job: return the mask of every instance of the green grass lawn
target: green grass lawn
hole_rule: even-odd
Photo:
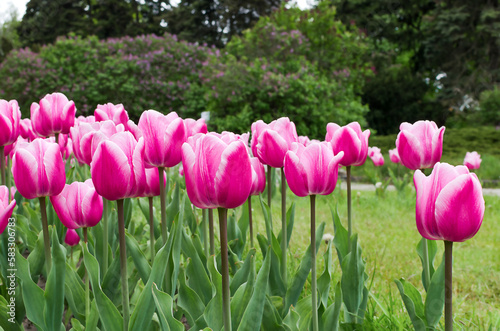
[[[406,313],[394,280],[404,278],[417,287],[425,299],[425,295],[421,281],[421,264],[415,249],[420,237],[415,224],[415,192],[410,192],[403,197],[396,192],[386,192],[386,197],[377,197],[374,192],[361,192],[353,191],[353,231],[359,234],[359,240],[367,266],[367,273],[373,281],[370,291],[380,304],[379,306],[373,298],[369,301],[369,311],[366,318],[365,327],[376,329],[384,328],[397,329],[412,328],[410,320]],[[454,316],[457,329],[460,325],[465,330],[478,330],[487,329],[492,325],[493,329],[500,328],[500,229],[499,224],[500,198],[496,197],[486,196],[486,212],[483,225],[478,233],[473,239],[454,245]],[[290,243],[289,273],[295,272],[309,242],[310,225],[309,216],[309,199],[296,197],[288,190],[288,207],[292,202],[296,203],[295,223]],[[320,196],[317,200],[317,223],[326,222],[325,233],[334,234],[332,219],[329,206],[337,204],[340,217],[345,227],[347,218],[346,192],[336,190],[332,196]],[[255,233],[265,233],[265,227],[257,196],[254,197]],[[281,227],[280,198],[278,194],[272,202],[274,232]],[[323,243],[318,254],[318,274],[321,274],[323,267],[323,253],[327,247]],[[435,266],[439,265],[444,249],[442,242],[438,242],[438,251]],[[335,284],[340,278],[340,268],[335,255],[336,275]],[[384,316],[384,309],[388,316]]]

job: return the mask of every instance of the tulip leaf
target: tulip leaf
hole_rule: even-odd
[[[438,323],[442,315],[444,306],[445,288],[445,260],[443,255],[442,262],[432,277],[425,301],[425,315],[428,327],[435,327]]]
[[[33,250],[32,250],[27,259],[29,263],[32,278],[36,281],[41,272],[44,267],[45,262],[44,245],[43,232],[40,232],[38,236],[38,240],[37,240]]]
[[[64,295],[65,273],[65,249],[61,244],[60,246],[55,228],[52,228],[52,265],[47,279],[44,296],[46,303],[44,309],[44,317],[47,329],[50,330],[65,330],[64,325],[62,325],[62,320],[64,309]]]
[[[249,229],[249,216],[248,199],[243,206],[240,208],[242,208],[242,212],[237,224],[241,232],[244,243],[246,243]]]
[[[340,221],[339,215],[338,214],[338,210],[337,206],[334,208],[330,207],[335,233],[334,237],[333,242],[336,248],[339,261],[340,264],[342,264],[344,258],[349,252],[348,236],[348,232],[343,226]]]
[[[192,242],[185,232],[183,230],[183,239],[181,244],[184,255],[190,259],[189,263],[186,268],[186,274],[188,277],[188,281],[189,285],[200,297],[203,301],[204,305],[208,304],[212,297],[212,288],[207,268],[200,258]]]
[[[267,254],[259,271],[253,289],[253,293],[242,317],[238,330],[247,331],[254,330],[258,330],[261,323],[265,304],[271,260],[271,254]]]
[[[290,306],[295,306],[298,300],[303,289],[308,276],[311,270],[312,264],[311,249],[313,249],[310,243],[301,261],[300,265],[293,278],[291,285],[287,290],[285,300],[284,310],[282,315],[286,315]],[[321,244],[323,233],[326,225],[323,221],[316,230],[316,239],[315,248],[317,252]]]
[[[422,268],[424,268],[424,255],[423,251],[424,243],[427,242],[428,256],[429,270],[431,280],[435,271],[434,267],[434,263],[435,257],[437,253],[437,245],[436,241],[432,240],[428,240],[422,237],[417,246],[416,250],[421,260],[422,264]],[[426,292],[428,289],[428,284],[426,283],[426,279],[424,275],[424,269],[422,272],[422,283]]]
[[[186,283],[184,272],[181,268],[179,275],[179,290],[177,300],[177,306],[182,309],[190,325],[194,326],[196,321],[203,315],[205,308],[205,304],[195,290],[189,287]],[[189,264],[191,264],[193,260],[189,260]]]
[[[236,291],[243,283],[249,279],[249,275],[254,267],[254,263],[256,251],[255,248],[250,249],[244,262],[242,267],[236,272],[230,283],[230,289],[233,296]]]
[[[139,206],[146,220],[148,220],[148,225],[149,223],[150,216],[149,213],[149,200],[147,199],[138,199],[139,203]],[[155,215],[156,210],[153,207],[153,222],[154,232],[155,238],[157,238],[161,235],[160,226],[158,221]]]
[[[143,252],[140,248],[139,245],[134,236],[133,236],[127,232],[126,235],[126,241],[127,251],[130,255],[144,284],[148,281],[151,271],[151,268]]]
[[[287,220],[287,246],[288,248],[289,244],[292,234],[294,224],[295,212],[295,202],[292,202],[292,203],[288,210],[286,214]],[[281,244],[282,231],[281,229],[277,239]]]
[[[170,253],[168,259],[166,272],[167,278],[164,286],[165,292],[169,293],[173,297],[175,294],[178,275],[179,271],[180,261],[181,247],[183,226],[184,216],[184,208],[181,208],[178,215],[175,216],[169,237],[173,237],[172,241],[168,240],[167,244],[170,242],[168,249]],[[185,199],[186,195],[182,198]]]
[[[358,316],[358,311],[364,304],[363,300],[365,296],[364,291],[364,284],[365,276],[364,272],[365,266],[361,256],[361,250],[357,242],[357,234],[352,236],[351,247],[351,252],[346,255],[341,264],[342,272],[341,284],[344,302],[347,310],[346,321],[349,322],[354,322],[363,316]]]
[[[152,291],[154,300],[157,310],[157,312],[162,330],[167,331],[185,331],[184,325],[173,317],[172,312],[173,301],[170,295],[166,293],[159,290],[155,283],[153,283]]]
[[[121,287],[117,285],[121,278],[120,271],[120,267],[119,250],[116,251],[115,257],[112,261],[108,268],[101,285],[104,293],[115,305],[119,305],[121,302],[121,296],[119,295],[121,292]]]
[[[247,276],[246,282],[239,286],[235,292],[231,301],[231,306],[232,328],[237,329],[240,323],[242,317],[246,309],[252,295],[254,289],[255,277],[255,255],[247,255],[251,259],[245,262],[249,265],[244,269],[248,269],[248,272],[244,275]],[[240,271],[243,269],[245,268],[241,268]]]
[[[273,234],[272,229],[272,214],[271,214],[269,206],[263,201],[262,196],[259,196],[260,202],[264,217],[265,222],[267,239],[268,239],[268,244],[272,245],[272,238]]]
[[[231,249],[237,256],[240,261],[242,254],[245,247],[246,237],[240,229],[238,224],[235,219],[237,219],[233,211],[229,216],[227,224],[228,224],[227,228],[228,244]]]
[[[406,309],[414,327],[416,331],[425,331],[426,329],[424,306],[422,298],[419,292],[412,284],[402,279],[399,280],[394,280],[397,286],[404,303]]]
[[[312,319],[312,299],[310,294],[302,299],[297,303],[296,310],[300,318],[299,319],[299,330],[309,330],[310,328],[311,323]]]
[[[268,240],[260,234],[258,234],[257,239],[259,243],[260,248],[264,258],[265,258],[267,254],[271,254],[272,261],[271,262],[271,268],[269,278],[269,290],[271,295],[277,295],[281,297],[284,297],[286,293],[286,288],[281,275],[280,264],[280,257],[281,251],[279,248],[279,255],[275,249],[275,245],[268,250]],[[274,237],[274,235],[271,236]]]
[[[89,330],[96,330],[99,320],[99,314],[97,308],[96,301],[92,299],[90,306],[90,311],[89,316],[86,316],[86,329]]]
[[[130,225],[131,217],[132,219],[133,201],[135,200],[128,198],[130,199],[124,199],[124,207],[123,205],[124,213],[124,218],[125,228],[129,229]]]
[[[117,308],[115,307],[113,303],[103,292],[100,284],[99,267],[98,263],[94,256],[92,256],[85,245],[83,245],[84,259],[84,263],[89,275],[89,277],[96,303],[98,312],[105,331],[123,331],[123,319]]]
[[[184,208],[184,218],[183,222],[188,225],[188,226],[191,231],[191,233],[196,233],[197,227],[198,226],[196,220],[189,198],[188,198],[186,193],[183,194]]]
[[[175,185],[171,202],[169,204],[166,211],[167,213],[166,217],[167,225],[168,230],[170,231],[175,217],[180,211],[180,194],[179,185]]]
[[[206,307],[204,314],[205,319],[207,323],[207,326],[211,328],[215,331],[221,330],[223,323],[221,316],[223,316],[222,307],[222,277],[216,268],[216,261],[214,256],[208,260],[209,271],[211,276],[213,286],[215,290],[215,296],[211,300]]]
[[[300,331],[298,327],[299,327],[299,321],[300,317],[293,306],[291,306],[288,313],[286,316],[283,320],[284,324],[292,331]]]
[[[339,317],[343,299],[342,296],[341,284],[342,283],[338,282],[335,288],[335,299],[334,303],[327,308],[326,309],[321,318],[324,326],[328,326],[328,331],[337,331],[339,327]]]
[[[320,296],[320,300],[326,310],[327,305],[328,297],[330,289],[331,278],[333,271],[332,244],[331,240],[328,244],[327,249],[324,254],[325,268],[323,274],[319,278],[317,283],[318,285],[318,289]]]
[[[182,227],[182,221],[177,221],[179,217],[175,217],[174,224],[172,230],[168,239],[164,246],[159,250],[158,254],[155,258],[151,272],[147,282],[144,287],[144,289],[140,295],[130,319],[129,330],[146,330],[149,328],[155,309],[154,299],[152,297],[152,291],[153,283],[158,285],[161,287],[164,281],[170,281],[171,273],[166,270],[173,251],[174,243],[180,235],[180,230]]]
[[[8,307],[8,304],[12,304],[17,305],[17,303],[16,302],[12,303],[8,303],[6,299],[2,296],[0,296],[0,329],[16,331],[18,330],[22,330],[21,326],[17,323],[13,323],[11,319],[10,321],[8,320],[12,318],[9,314],[10,310],[10,307]],[[19,313],[16,309],[16,314]]]
[[[273,303],[271,298],[266,295],[265,305],[263,310],[262,323],[261,330],[265,331],[284,330],[288,330],[288,328],[284,325],[281,317],[278,311]]]
[[[79,321],[84,322],[86,317],[85,316],[85,292],[82,280],[78,276],[73,268],[66,262],[65,288],[65,297],[69,307],[74,315]]]

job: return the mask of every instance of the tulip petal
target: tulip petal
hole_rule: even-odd
[[[10,202],[10,204],[4,209],[0,210],[0,234],[2,234],[7,226],[9,221],[9,219],[12,215],[14,209],[16,205],[16,201],[14,200]]]
[[[192,146],[188,143],[184,143],[182,147],[182,162],[184,171],[184,175],[186,183],[186,188],[188,196],[190,200],[196,207],[201,208],[212,208],[214,207],[207,203],[200,197],[200,192],[203,188],[204,183],[198,183],[197,180],[198,177],[195,171],[196,154]]]
[[[456,242],[462,242],[474,236],[481,226],[485,209],[485,203],[482,194],[482,189],[479,180],[472,174],[463,174],[456,178],[443,188],[436,200],[435,217],[440,239]]]
[[[41,178],[41,182],[47,181],[46,190],[46,196],[50,196],[59,194],[64,188],[66,180],[66,176],[65,171],[64,164],[60,150],[59,145],[50,143],[48,147],[44,154],[43,159],[44,172]],[[43,187],[46,185],[40,185]]]
[[[285,175],[288,185],[293,193],[298,196],[303,197],[309,195],[308,181],[307,174],[305,169],[298,156],[294,152],[290,151],[285,155],[284,167]]]
[[[258,138],[257,148],[257,155],[261,162],[275,168],[279,168],[283,167],[284,161],[284,157],[288,149],[288,144],[286,140],[277,132],[273,130],[264,130]]]
[[[221,154],[221,160],[215,176],[215,183],[218,205],[227,208],[235,208],[245,203],[249,195],[251,187],[251,166],[249,156],[243,142],[239,141],[235,141],[228,145]]]
[[[35,157],[27,150],[22,148],[17,150],[14,156],[12,163],[12,172],[15,183],[18,191],[24,198],[29,199],[33,199],[38,197],[37,192],[38,186],[38,178],[39,166],[37,161]]]
[[[359,162],[358,160],[361,152],[362,144],[361,140],[356,133],[354,129],[346,126],[341,128],[334,133],[331,143],[333,147],[335,154],[337,154],[341,151],[343,151],[344,155],[340,163],[344,166],[350,166],[354,165]]]
[[[421,168],[422,153],[422,145],[418,137],[414,135],[407,131],[401,131],[397,137],[396,144],[399,156],[402,164],[406,167],[412,170],[416,170]]]
[[[445,131],[445,127],[441,127],[438,131],[435,131],[432,137],[431,146],[431,163],[428,167],[433,167],[436,163],[440,161],[442,156],[443,142],[443,136]]]
[[[51,196],[50,200],[58,217],[63,224],[65,226],[69,229],[75,229],[79,228],[78,224],[74,222],[69,210],[66,198],[67,196],[67,191],[63,190],[59,195]],[[65,189],[70,186],[66,185]]]

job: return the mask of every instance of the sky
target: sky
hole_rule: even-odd
[[[13,9],[17,10],[17,15],[20,20],[24,14],[26,3],[30,0],[0,0],[0,23],[1,23],[10,17],[10,13],[11,13]],[[297,3],[299,8],[304,9],[310,8],[317,0],[292,0],[292,3]]]

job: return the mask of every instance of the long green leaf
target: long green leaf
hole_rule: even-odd
[[[416,288],[410,283],[405,281],[403,278],[399,280],[394,280],[397,286],[400,293],[409,316],[416,331],[422,331],[426,330],[425,316],[424,311],[424,305],[420,294]]]
[[[323,274],[319,277],[318,282],[318,289],[320,296],[320,300],[326,310],[327,305],[328,297],[330,290],[331,279],[333,272],[332,244],[331,240],[328,244],[327,249],[324,254],[325,268]]]
[[[423,250],[424,240],[427,240],[428,258],[430,278],[432,279],[433,275],[435,271],[434,267],[434,263],[435,257],[437,253],[437,246],[436,241],[432,240],[428,240],[424,238],[421,238],[421,239],[417,245],[416,251],[420,258],[422,263],[422,268],[424,268],[424,255]],[[426,279],[424,275],[424,270],[422,270],[422,283],[426,292],[428,289],[428,284],[426,283]]]
[[[189,287],[186,283],[184,272],[181,268],[179,275],[179,291],[177,299],[177,306],[184,311],[186,317],[190,325],[194,326],[196,321],[203,315],[205,308],[205,304],[196,291]],[[204,322],[202,327],[206,326],[206,322]],[[191,264],[192,260],[188,263]]]
[[[253,249],[250,249],[244,262],[242,267],[236,272],[230,283],[230,289],[233,296],[236,291],[244,282],[248,280],[248,276],[254,266],[253,264],[255,259],[254,259],[256,252],[255,248],[251,248]]]
[[[445,260],[443,255],[442,262],[431,278],[431,282],[429,287],[425,301],[425,315],[427,322],[428,327],[434,327],[438,324],[443,312],[444,304],[445,282]]]
[[[334,304],[330,305],[323,314],[322,318],[324,329],[324,331],[337,331],[339,327],[339,317],[343,299],[342,298],[341,284],[338,282],[335,289],[335,299]]]
[[[65,288],[65,296],[69,306],[74,316],[81,322],[85,322],[85,292],[82,280],[79,277],[76,272],[70,265],[66,263]]]
[[[342,273],[341,284],[344,302],[347,312],[348,322],[355,321],[358,317],[358,309],[362,306],[364,294],[363,292],[364,286],[364,270],[365,268],[364,263],[361,257],[361,251],[357,242],[357,234],[352,236],[351,248],[351,252],[346,255],[342,263]]]
[[[90,280],[101,322],[106,331],[123,331],[123,319],[117,308],[116,308],[111,300],[106,296],[102,290],[100,283],[99,265],[94,256],[92,256],[85,245],[83,245],[84,257],[84,263],[89,275]],[[117,288],[118,284],[116,284]]]
[[[183,324],[172,316],[172,311],[173,301],[170,295],[166,293],[159,290],[157,286],[153,282],[152,292],[160,322],[163,331],[184,331],[185,329]]]
[[[251,298],[247,306],[240,323],[238,330],[247,331],[258,330],[261,324],[267,290],[268,282],[271,260],[271,255],[267,254],[262,266],[258,273],[253,293]]]
[[[132,235],[127,232],[126,235],[126,240],[127,252],[132,258],[139,274],[144,284],[147,283],[149,277],[151,272],[151,268],[144,254],[140,248],[138,243],[136,239]]]
[[[209,260],[209,269],[212,281],[213,286],[215,291],[215,295],[212,299],[208,304],[205,310],[204,315],[208,327],[212,328],[215,331],[220,331],[223,325],[223,320],[221,317],[223,316],[222,309],[222,277],[216,268],[215,256]]]
[[[337,207],[334,208],[330,207],[335,232],[333,242],[336,248],[338,256],[339,263],[342,264],[344,257],[349,253],[348,238],[348,232],[342,225],[339,218],[338,211]]]
[[[249,260],[244,263],[248,263],[246,276],[247,276],[246,282],[241,285],[235,292],[233,297],[231,301],[231,306],[232,328],[236,330],[238,327],[249,302],[251,297],[254,290],[255,278],[255,255],[248,255]]]

